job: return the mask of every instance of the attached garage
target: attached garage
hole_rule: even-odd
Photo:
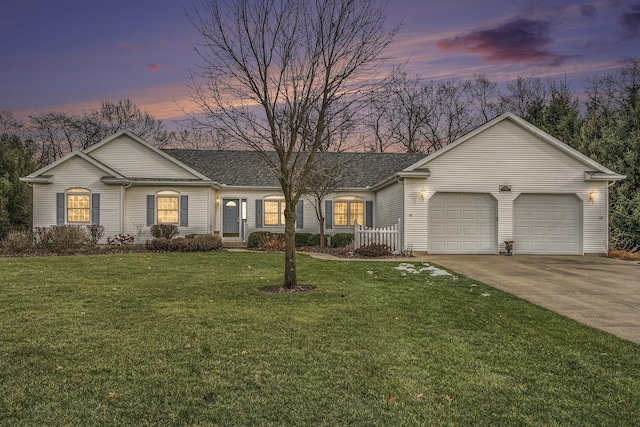
[[[514,253],[526,254],[582,255],[581,237],[581,214],[582,204],[574,194],[522,194],[515,200],[514,211]]]
[[[447,193],[443,192],[434,194],[429,201],[428,232],[429,252],[435,254],[495,254],[497,241],[496,232],[497,217],[496,200],[490,194],[472,193]]]

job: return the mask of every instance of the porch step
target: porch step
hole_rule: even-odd
[[[247,247],[247,242],[239,241],[223,241],[223,248],[241,248],[246,249]]]

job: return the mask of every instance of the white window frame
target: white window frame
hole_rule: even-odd
[[[161,190],[155,193],[155,212],[156,224],[172,224],[179,225],[180,221],[180,193],[174,190]],[[174,209],[160,208],[161,199],[173,199],[176,198],[176,208]],[[175,221],[161,221],[161,212],[172,212],[175,211]]]
[[[355,224],[355,220],[357,217],[352,214],[352,204],[361,204],[362,208],[362,214],[361,223],[359,220],[359,225],[364,225],[364,221],[366,220],[366,202],[363,197],[353,196],[340,196],[332,200],[333,205],[332,220],[332,224],[334,228],[352,228]],[[337,215],[345,215],[342,213],[337,212],[336,204],[346,204],[347,207],[346,212],[346,224],[338,224]]]
[[[91,192],[89,189],[80,187],[74,187],[66,190],[65,193],[65,217],[66,223],[71,224],[79,224],[86,225],[91,224]],[[73,206],[71,205],[75,204],[69,198],[75,196],[81,196],[87,198],[87,207]],[[73,215],[69,215],[71,210],[78,211],[86,211],[86,216],[87,220],[72,220],[69,218]],[[74,217],[78,217],[75,214]]]

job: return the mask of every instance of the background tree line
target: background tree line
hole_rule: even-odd
[[[610,221],[612,237],[631,247],[640,247],[640,59],[629,59],[620,69],[610,74],[594,76],[587,80],[583,94],[573,92],[566,81],[528,77],[520,77],[501,88],[484,75],[477,75],[471,80],[430,81],[397,72],[379,89],[362,98],[362,107],[356,116],[327,121],[326,131],[320,146],[320,151],[342,150],[346,149],[377,152],[398,151],[431,153],[445,146],[471,130],[506,111],[510,111],[627,178],[613,186],[610,193],[611,211]],[[28,226],[31,216],[31,190],[19,178],[75,149],[83,149],[120,130],[127,129],[159,147],[202,149],[238,148],[230,145],[224,129],[212,130],[184,126],[175,131],[169,131],[160,120],[128,100],[103,101],[100,108],[79,114],[48,112],[31,115],[25,123],[15,119],[10,112],[0,110],[0,238],[4,237],[12,226]]]

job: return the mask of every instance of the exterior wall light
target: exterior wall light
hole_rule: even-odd
[[[593,190],[591,190],[588,195],[588,201],[592,203],[594,203],[596,199],[597,193],[595,189]]]
[[[419,196],[420,200],[424,201],[426,197],[426,191],[425,187],[422,187],[420,191]]]

